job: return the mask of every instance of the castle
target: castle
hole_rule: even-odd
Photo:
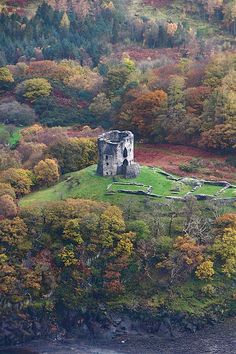
[[[134,136],[132,132],[126,131],[112,130],[101,135],[98,139],[98,161],[97,174],[104,176],[111,176],[122,175],[126,178],[134,178],[138,176],[140,172],[140,165],[134,162]]]

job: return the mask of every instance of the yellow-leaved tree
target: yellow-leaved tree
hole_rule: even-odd
[[[209,279],[215,274],[214,267],[213,269],[214,263],[210,260],[205,260],[198,266],[196,272],[195,271],[196,276],[200,279]]]
[[[24,195],[29,193],[33,184],[33,176],[32,172],[26,169],[18,168],[10,168],[2,172],[0,181],[4,183],[10,184],[10,185],[14,190],[16,194],[17,197]]]
[[[42,97],[49,96],[52,90],[52,87],[48,80],[43,78],[34,78],[32,79],[26,80],[16,86],[16,94],[22,98],[29,99],[27,100],[33,101],[38,98]]]
[[[46,185],[48,186],[53,184],[57,182],[59,179],[60,174],[59,173],[59,169],[58,164],[56,160],[47,158],[47,159],[39,161],[39,163],[35,166],[34,171],[36,178],[36,180],[39,185]]]
[[[13,83],[14,81],[13,75],[12,74],[8,68],[6,67],[0,67],[0,88],[5,88],[5,85],[8,85],[9,83]]]
[[[60,28],[61,27],[65,29],[66,29],[70,27],[70,21],[68,16],[66,12],[64,12],[64,13],[61,20],[60,24]]]
[[[220,259],[221,267],[222,272],[226,274],[229,277],[236,275],[236,226],[234,223],[232,226],[224,229],[223,235],[217,238],[213,246],[213,250],[216,256]]]

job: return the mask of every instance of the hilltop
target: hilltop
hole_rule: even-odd
[[[175,199],[179,202],[183,196],[190,195],[196,196],[199,195],[205,195],[208,197],[214,196],[217,198],[228,198],[236,196],[236,188],[221,189],[225,186],[219,185],[219,186],[206,183],[200,183],[196,180],[189,178],[178,179],[177,177],[167,174],[163,171],[157,168],[142,166],[141,175],[134,179],[126,179],[118,177],[101,177],[96,174],[96,164],[82,170],[64,175],[61,181],[57,184],[51,187],[32,193],[21,200],[21,206],[29,206],[34,204],[43,203],[54,201],[64,200],[68,198],[77,198],[97,200],[125,206],[128,201],[138,202],[142,202],[146,199],[157,200],[164,200],[166,197]]]

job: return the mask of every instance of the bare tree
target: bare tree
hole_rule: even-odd
[[[201,243],[205,243],[210,241],[211,237],[211,219],[207,218],[203,218],[200,216],[196,216],[191,219],[190,220],[186,225],[183,230],[185,234],[190,236],[195,239]]]

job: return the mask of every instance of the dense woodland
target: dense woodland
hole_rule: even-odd
[[[156,68],[150,67],[148,62],[141,65],[126,57],[122,59],[121,63],[107,62],[100,64],[98,68],[92,69],[70,60],[64,60],[59,62],[49,61],[37,61],[26,64],[21,63],[0,68],[2,95],[0,107],[0,122],[4,124],[12,124],[18,126],[30,125],[36,122],[49,126],[61,126],[90,124],[91,126],[116,127],[133,130],[137,138],[152,142],[168,142],[198,146],[229,151],[235,149],[235,68],[236,54],[228,53],[214,55],[210,60],[197,61],[187,58],[182,58],[177,64],[169,64]]]
[[[122,3],[100,2],[83,17],[72,8],[66,13],[43,3],[31,18],[23,17],[16,13],[11,14],[3,7],[0,20],[1,32],[0,38],[2,67],[0,71],[0,85],[2,92],[0,111],[0,122],[19,126],[33,124],[35,121],[48,126],[83,124],[89,124],[93,126],[114,127],[132,129],[138,138],[154,142],[168,142],[197,145],[202,147],[226,150],[235,149],[235,67],[236,59],[234,51],[229,49],[230,41],[221,43],[221,50],[215,51],[201,32],[194,31],[186,21],[175,23],[170,20],[166,22],[140,17],[135,18],[124,16],[125,5]],[[123,41],[149,48],[171,48],[178,51],[176,59],[165,53],[155,59],[135,60],[124,50],[117,59],[112,54],[113,47]],[[230,22],[229,13],[233,12],[232,2],[209,2],[202,4],[199,0],[199,7],[193,6],[188,2],[187,11],[196,12],[207,21],[221,21],[223,29]]]
[[[194,331],[206,323],[213,323],[221,318],[235,313],[236,237],[235,205],[216,202],[199,203],[192,195],[183,203],[167,201],[158,202],[145,200],[140,204],[131,201],[119,207],[98,201],[75,199],[20,207],[21,198],[36,190],[54,185],[67,173],[80,170],[97,162],[96,138],[86,137],[69,137],[66,128],[80,129],[84,126],[133,130],[137,141],[144,143],[167,143],[194,146],[231,155],[227,162],[235,167],[236,129],[236,56],[235,52],[236,12],[235,1],[211,0],[184,1],[146,0],[142,2],[143,14],[129,12],[132,1],[79,0],[75,1],[44,1],[8,0],[1,5],[0,22],[0,284],[0,344],[11,344],[65,330],[69,332],[85,323],[90,334],[94,335],[96,326],[109,327],[111,312],[127,313],[134,319],[140,319],[149,331],[155,332],[162,321]],[[145,11],[151,6],[153,17],[148,17]]]

